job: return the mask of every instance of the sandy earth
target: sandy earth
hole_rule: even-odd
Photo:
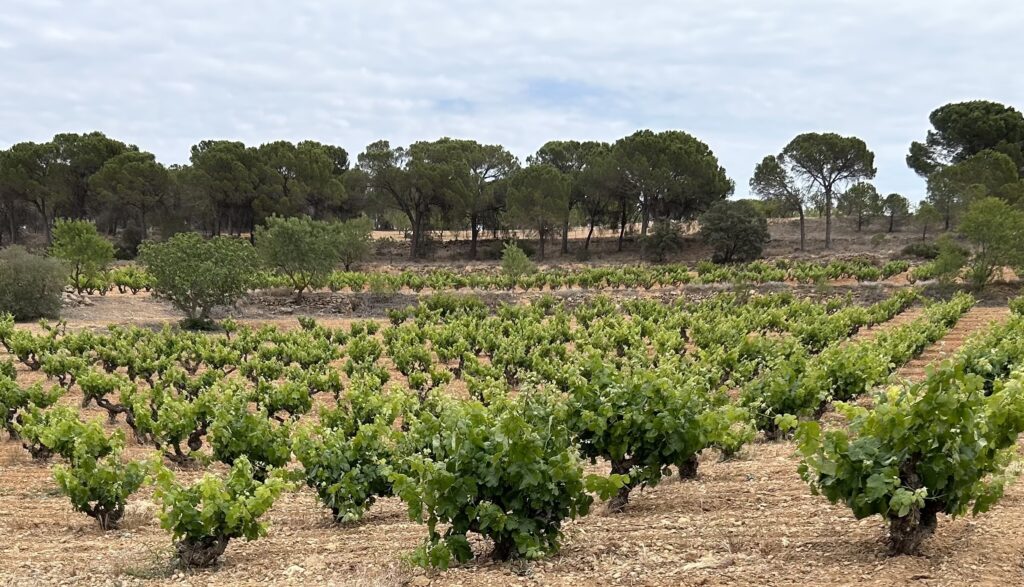
[[[854,520],[846,506],[835,506],[812,494],[798,476],[792,443],[752,443],[734,460],[719,463],[715,454],[703,454],[699,477],[693,481],[670,480],[632,496],[628,512],[611,515],[597,504],[592,515],[567,524],[562,552],[550,559],[526,564],[497,564],[483,556],[469,565],[442,573],[415,570],[401,562],[425,535],[425,528],[409,521],[400,500],[381,499],[359,524],[336,526],[308,488],[283,497],[271,511],[269,536],[251,543],[233,540],[217,569],[184,573],[170,569],[170,538],[156,523],[149,489],[132,498],[125,528],[102,534],[91,519],[72,511],[67,499],[57,494],[48,466],[33,463],[19,443],[0,439],[0,585],[515,585],[975,585],[1016,585],[1024,581],[1024,484],[1011,485],[1005,498],[988,514],[951,521],[941,517],[938,533],[926,542],[920,557],[887,557],[882,519]],[[76,308],[69,316],[72,327],[97,327],[107,322],[156,323],[176,318],[171,309],[147,298],[127,296],[102,306]],[[921,376],[920,366],[954,350],[966,335],[1007,314],[1006,308],[973,308],[948,335],[900,373],[909,377]],[[865,330],[860,337],[911,319],[919,312],[912,309],[882,327]],[[148,451],[132,445],[128,456],[142,458]],[[195,478],[199,472],[178,472],[182,478]],[[487,553],[487,544],[476,543],[478,553]],[[77,404],[73,393],[61,401]],[[93,406],[85,415],[102,414]],[[290,316],[280,323],[295,324]]]

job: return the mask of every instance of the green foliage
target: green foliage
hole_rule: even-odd
[[[963,218],[958,231],[976,248],[970,263],[967,280],[975,289],[980,289],[993,279],[997,271],[1004,266],[1015,267],[1024,267],[1024,212],[997,198],[989,197],[974,201]]]
[[[675,364],[652,366],[643,361],[612,364],[600,354],[593,353],[583,359],[569,381],[569,401],[570,427],[578,439],[582,455],[594,461],[600,457],[610,460],[613,474],[623,476],[623,487],[608,507],[614,512],[625,507],[631,489],[638,486],[657,485],[670,466],[686,469],[702,450],[726,439],[713,436],[712,431],[729,432],[737,412],[720,410],[712,395],[704,393],[698,374],[689,377]],[[739,448],[731,445],[732,452]]]
[[[8,432],[12,439],[17,437],[15,425],[18,421],[18,415],[20,411],[36,408],[43,409],[50,407],[59,399],[63,392],[62,388],[55,386],[45,389],[40,382],[27,387],[19,386],[15,380],[13,364],[9,361],[0,363],[0,403],[0,422]]]
[[[418,565],[447,568],[452,558],[462,563],[474,557],[466,534],[475,532],[493,540],[495,558],[538,558],[558,550],[562,521],[586,514],[593,499],[585,492],[583,469],[565,425],[565,404],[541,393],[525,395],[515,400],[502,400],[487,408],[478,402],[440,399],[435,407],[411,421],[408,434],[425,450],[404,458],[393,477],[396,493],[407,503],[411,519],[427,523],[429,537],[412,558]]]
[[[536,272],[536,265],[531,261],[523,250],[513,242],[509,242],[504,245],[501,260],[502,273],[506,276],[513,278],[518,278],[522,276],[532,274]]]
[[[98,458],[88,455],[76,459],[69,465],[58,465],[54,467],[54,476],[60,491],[70,498],[74,509],[96,519],[102,530],[115,529],[123,515],[127,499],[140,488],[146,476],[146,465],[141,462],[123,462],[119,450],[103,458]]]
[[[278,474],[263,481],[254,476],[252,464],[244,457],[240,457],[233,465],[226,479],[208,474],[191,486],[183,486],[176,481],[173,473],[158,461],[151,463],[155,488],[154,497],[161,509],[159,516],[161,527],[170,533],[175,541],[180,562],[187,566],[203,567],[212,565],[224,551],[230,539],[239,538],[254,540],[266,535],[267,525],[259,520],[272,506],[275,500],[291,486]]]
[[[872,184],[865,182],[858,182],[838,196],[836,207],[840,213],[852,219],[858,232],[865,226],[869,225],[872,220],[883,212],[884,205],[880,195]]]
[[[678,227],[672,222],[668,220],[656,221],[652,229],[643,242],[643,251],[645,256],[655,262],[662,263],[681,251],[684,245],[684,239]]]
[[[1014,160],[1019,168],[1024,169],[1024,159],[1021,151],[1024,147],[1024,115],[1010,106],[988,101],[977,100],[947,104],[934,110],[928,118],[935,130],[929,130],[925,142],[912,142],[907,159],[907,165],[925,178],[947,165],[957,163],[985,150],[989,149],[1006,154]]]
[[[521,169],[511,176],[506,206],[506,217],[513,226],[522,227],[536,231],[539,237],[539,258],[543,259],[545,255],[545,242],[550,233],[568,217],[569,207],[570,185],[568,179],[550,164],[539,163]]]
[[[901,251],[901,255],[921,258],[919,259],[933,260],[939,256],[939,246],[935,243],[916,242],[905,246]]]
[[[162,243],[144,243],[140,251],[140,259],[153,279],[153,288],[156,293],[166,298],[180,310],[184,312],[189,320],[208,320],[213,307],[233,304],[243,295],[253,282],[258,259],[253,247],[244,241],[228,237],[217,237],[207,240],[194,233],[181,233]]]
[[[908,216],[910,212],[910,204],[908,199],[900,194],[896,193],[891,193],[886,196],[882,202],[882,210],[888,217],[888,232],[893,232],[900,221]]]
[[[373,244],[373,223],[367,216],[361,216],[338,223],[333,226],[335,242],[338,258],[347,272],[353,266],[366,260],[372,252]]]
[[[328,507],[338,522],[357,521],[378,498],[392,495],[392,484],[389,478],[390,464],[395,462],[399,455],[397,446],[401,435],[389,421],[381,419],[366,423],[354,423],[355,430],[345,427],[303,426],[297,429],[292,438],[292,449],[303,467],[306,484],[317,492],[320,501]]]
[[[52,233],[53,241],[49,251],[51,256],[65,262],[69,269],[71,283],[79,294],[85,290],[86,280],[97,278],[114,259],[114,246],[98,233],[94,223],[84,220],[56,220]]]
[[[875,396],[874,409],[842,404],[838,409],[851,420],[848,430],[840,428],[823,431],[815,421],[801,424],[797,437],[803,459],[799,471],[815,492],[825,495],[831,502],[846,502],[858,519],[878,514],[890,521],[890,547],[899,554],[915,553],[922,539],[933,531],[937,523],[936,514],[942,512],[953,516],[986,511],[997,501],[1011,475],[1007,468],[1016,454],[1016,440],[1024,425],[1024,390],[1019,379],[997,384],[994,392],[986,396],[983,377],[964,373],[964,365],[947,362],[931,373],[923,383],[892,388]]]
[[[937,278],[943,285],[949,285],[959,276],[969,257],[969,252],[947,235],[938,240],[938,255],[929,270],[931,276]]]
[[[263,479],[271,467],[282,467],[288,463],[291,457],[289,435],[290,427],[284,423],[276,424],[270,420],[266,410],[261,408],[254,412],[248,409],[248,398],[242,389],[223,390],[217,398],[218,405],[213,415],[209,428],[209,442],[213,452],[213,457],[230,466],[243,457],[258,479]]]
[[[255,235],[255,248],[265,266],[285,277],[299,296],[306,290],[322,287],[326,284],[327,277],[339,261],[338,249],[334,227],[329,223],[311,220],[307,217],[297,217],[285,218],[274,216],[266,219],[264,226],[257,227]]]
[[[770,240],[766,218],[748,201],[727,201],[717,203],[701,217],[701,235],[704,241],[713,247],[715,262],[724,263],[736,261],[748,261],[760,257],[763,247]]]
[[[45,317],[55,317],[59,315],[61,307],[61,295],[67,279],[67,270],[59,261],[32,254],[20,246],[12,246],[0,250],[0,313],[8,313],[18,320],[27,320]]]

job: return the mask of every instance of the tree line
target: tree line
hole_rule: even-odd
[[[188,229],[214,235],[251,235],[270,216],[307,216],[316,220],[346,219],[362,215],[372,218],[377,229],[400,228],[409,231],[412,257],[424,256],[433,230],[460,230],[469,233],[471,257],[476,258],[481,234],[510,228],[526,229],[539,236],[541,257],[546,242],[559,240],[562,253],[568,252],[569,227],[582,226],[588,230],[582,248],[588,249],[596,226],[617,229],[620,251],[629,228],[637,224],[642,238],[658,223],[694,219],[734,193],[734,184],[708,145],[686,132],[641,130],[613,142],[562,140],[548,142],[522,162],[505,147],[449,137],[402,146],[383,140],[371,143],[353,159],[343,147],[311,141],[277,141],[254,146],[228,140],[204,140],[192,147],[187,165],[163,165],[154,155],[98,132],[58,134],[46,143],[22,142],[0,152],[0,245],[20,241],[26,231],[44,232],[49,242],[56,218],[89,219],[105,234],[131,234],[140,242],[156,230],[162,238]],[[923,142],[913,142],[906,163],[927,181],[928,197],[917,213],[930,223],[936,217],[948,230],[972,200],[991,195],[1015,204],[1024,194],[1024,117],[1012,107],[984,101],[947,104],[930,114],[933,128]],[[854,219],[859,230],[872,218],[885,215],[890,232],[910,211],[909,201],[899,194],[881,195],[869,182],[875,175],[874,154],[862,139],[833,133],[804,133],[756,165],[749,190],[777,214],[800,217],[802,244],[805,214],[816,209],[826,220],[825,246],[831,245],[833,215],[838,213]]]

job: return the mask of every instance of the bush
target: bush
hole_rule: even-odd
[[[993,393],[986,394],[984,377],[965,373],[965,365],[946,361],[922,383],[890,389],[875,396],[872,409],[840,403],[836,408],[850,420],[849,430],[842,427],[825,430],[816,422],[802,423],[796,438],[803,457],[799,472],[816,493],[821,493],[833,503],[845,502],[858,519],[879,514],[889,522],[889,548],[896,554],[915,554],[922,540],[935,531],[938,512],[954,516],[987,511],[1001,496],[1005,485],[1014,475],[1006,470],[1016,455],[1017,438],[1024,425],[1024,395],[1020,380],[997,381]]]
[[[141,228],[136,225],[132,224],[123,229],[117,237],[115,255],[116,259],[121,260],[134,260],[137,256],[139,247],[146,238]]]
[[[412,558],[419,565],[447,568],[452,558],[464,563],[474,557],[467,536],[472,531],[491,539],[494,544],[493,558],[500,560],[512,558],[537,558],[557,550],[563,521],[587,514],[593,498],[586,491],[582,464],[575,450],[565,423],[565,404],[539,393],[499,401],[488,408],[476,401],[441,399],[435,410],[425,412],[411,423],[409,433],[414,445],[431,447],[430,451],[417,452],[399,464],[404,472],[392,474],[395,492],[407,503],[411,519],[428,524],[428,538]]]
[[[972,202],[961,222],[959,230],[974,246],[975,253],[970,261],[966,279],[973,288],[980,289],[990,282],[1002,267],[1021,267],[1024,263],[1024,212],[1012,206],[1005,201],[994,197],[985,197]]]
[[[712,246],[714,250],[713,260],[720,263],[752,260],[760,257],[764,246],[770,239],[766,218],[748,201],[731,201],[725,200],[717,203],[701,217],[701,235],[704,241]]]
[[[67,280],[67,270],[61,262],[51,258],[46,258],[30,253],[21,246],[12,246],[0,251],[0,312],[9,313],[17,320],[31,320],[43,317],[58,317],[61,307],[61,296]]]
[[[96,279],[114,259],[114,246],[98,233],[93,222],[82,220],[57,220],[53,229],[53,243],[50,248],[50,255],[63,261],[69,266],[71,282],[77,293],[83,293],[87,281]]]
[[[206,240],[196,233],[181,233],[162,243],[144,243],[140,248],[140,259],[152,277],[155,292],[171,301],[174,306],[185,313],[189,322],[208,322],[210,313],[214,307],[234,304],[254,282],[258,258],[253,248],[248,242],[230,237],[218,237]]]
[[[154,495],[161,509],[159,516],[161,527],[170,532],[175,543],[178,561],[186,567],[207,567],[213,565],[225,550],[230,539],[239,538],[254,540],[266,534],[266,525],[258,520],[271,507],[280,494],[289,488],[289,484],[277,475],[262,482],[254,478],[252,466],[245,457],[241,457],[233,465],[227,479],[208,474],[195,484],[187,487],[178,484],[173,473],[158,460],[152,462],[156,489]]]
[[[645,256],[651,260],[658,263],[664,262],[670,257],[678,253],[683,249],[684,242],[681,232],[671,221],[660,221],[655,223],[650,234],[643,241],[643,251]]]
[[[508,242],[504,247],[502,254],[501,265],[503,274],[512,278],[517,278],[521,276],[534,273],[537,269],[534,263],[530,260],[525,252],[516,243]]]
[[[352,265],[360,263],[366,260],[373,250],[373,240],[372,236],[373,224],[369,218],[363,216],[335,224],[335,245],[339,259],[345,270],[349,271]]]
[[[146,468],[142,462],[122,462],[119,446],[113,453],[101,458],[93,457],[87,450],[68,465],[57,465],[54,469],[54,476],[60,492],[69,497],[75,510],[86,514],[95,519],[102,530],[116,529],[124,513],[127,498],[139,489],[146,477]]]
[[[939,253],[939,247],[937,243],[915,242],[904,247],[901,251],[901,255],[905,256],[916,257],[921,259],[932,260],[938,257]]]
[[[938,242],[939,253],[935,260],[931,269],[932,274],[942,285],[949,285],[957,278],[966,264],[969,256],[969,252],[947,235],[943,235]]]
[[[256,249],[261,259],[266,266],[286,278],[300,298],[305,290],[324,286],[330,273],[338,263],[339,257],[335,235],[330,224],[305,217],[280,218],[275,216],[267,219],[265,225],[256,228],[255,241]]]

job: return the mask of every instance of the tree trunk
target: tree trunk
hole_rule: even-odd
[[[471,227],[471,234],[470,257],[471,260],[476,260],[478,255],[478,248],[477,246],[479,234],[478,225],[478,219],[475,214],[470,217]]]
[[[546,229],[539,229],[539,260],[544,260],[545,256],[545,243]]]
[[[492,560],[502,561],[506,561],[512,558],[518,551],[514,540],[508,536],[502,536],[494,541],[494,547],[491,554]]]
[[[890,214],[889,223],[889,227],[888,232],[891,233],[894,231],[894,220],[895,216],[894,214]]]
[[[832,203],[832,198],[831,187],[825,188],[825,217],[826,223],[825,246],[826,249],[830,249],[832,240],[831,237]]]
[[[696,479],[699,464],[698,457],[695,453],[683,463],[679,465],[679,475],[680,479],[689,480]]]
[[[624,205],[621,212],[620,223],[620,233],[619,233],[617,250],[620,252],[623,250],[624,236],[626,228],[627,218],[627,213]]]
[[[563,255],[568,254],[568,243],[569,237],[570,223],[568,218],[566,218],[563,225],[562,230],[562,235],[561,252]]]
[[[629,495],[632,488],[632,484],[628,484],[620,488],[617,494],[610,499],[607,504],[607,511],[610,513],[618,513],[623,511],[627,505],[629,500]],[[611,474],[628,475],[632,467],[629,460],[613,460]]]
[[[805,213],[804,208],[801,204],[798,209],[799,216],[800,230],[800,250],[805,252]]]
[[[590,223],[588,233],[585,242],[584,250],[587,251],[589,250],[589,246],[594,230],[594,223],[593,218]]]
[[[214,564],[225,551],[229,539],[223,535],[215,537],[205,537],[197,539],[184,538],[175,545],[179,562],[186,567],[208,567]]]

